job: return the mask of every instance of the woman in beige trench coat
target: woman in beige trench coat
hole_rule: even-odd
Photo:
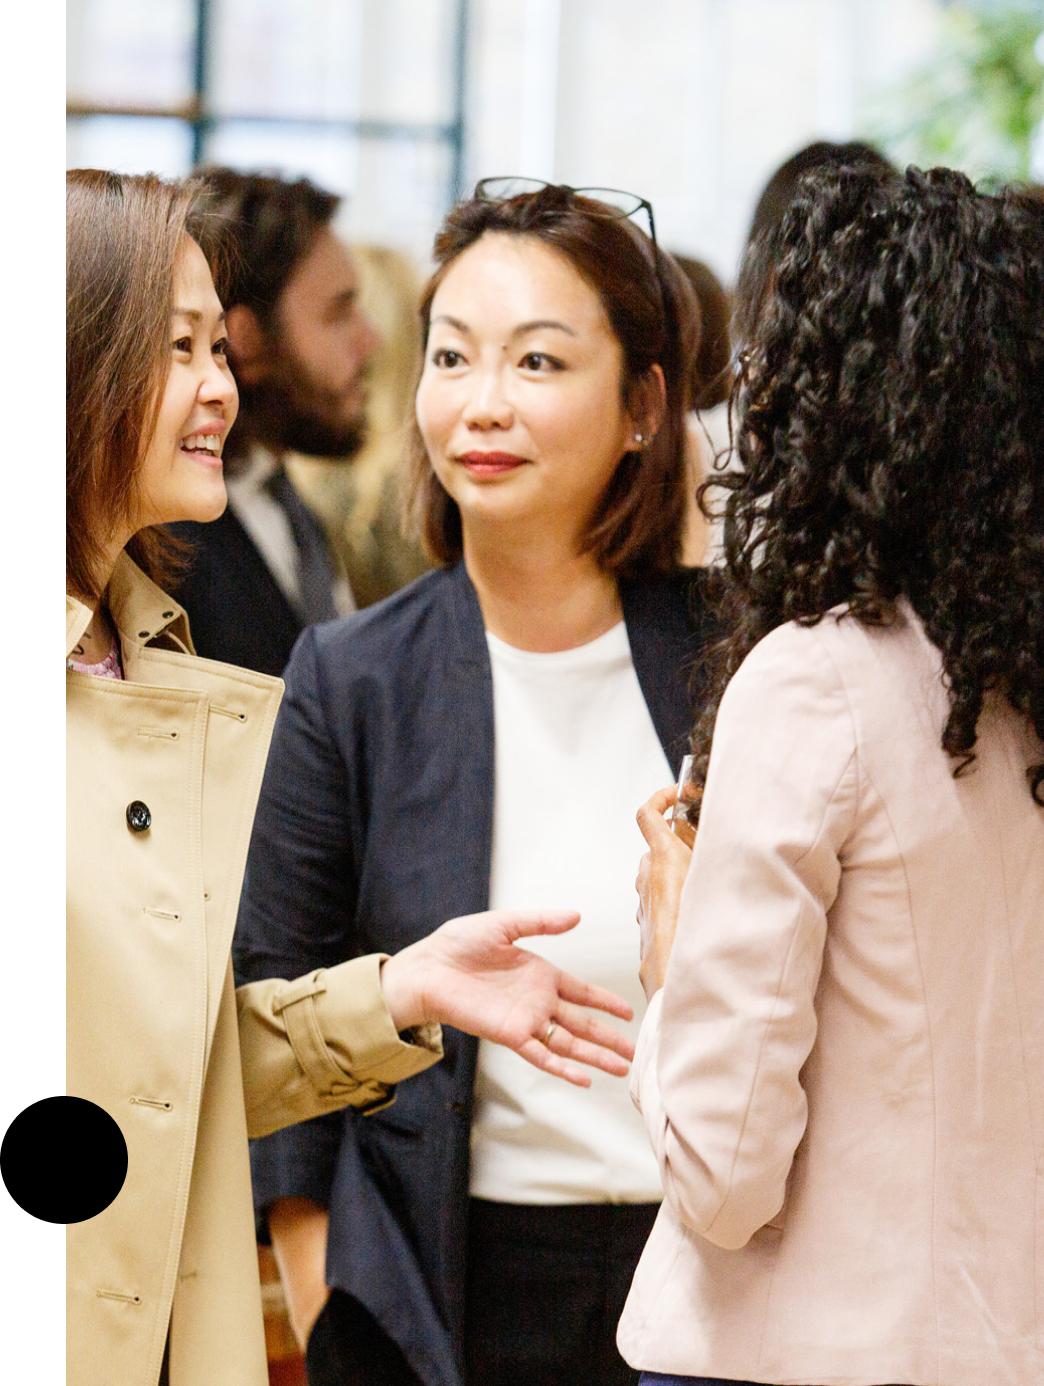
[[[395,1084],[439,1060],[439,1020],[512,1046],[539,1067],[585,1085],[577,1060],[622,1075],[631,1046],[585,1007],[629,1018],[627,1004],[511,946],[520,935],[572,928],[577,916],[492,914],[453,921],[393,959],[365,956],[302,978],[233,988],[229,953],[252,817],[282,684],[278,680],[194,657],[185,614],[149,575],[162,573],[165,543],[153,526],[179,519],[215,519],[226,503],[219,454],[238,402],[227,360],[221,306],[198,238],[202,230],[193,186],[79,170],[68,181],[67,726],[68,809],[67,1078],[69,1092],[97,1103],[117,1121],[129,1147],[127,1180],[110,1207],[67,1231],[68,1381],[74,1386],[262,1386],[267,1380],[247,1159],[247,1138],[348,1104],[371,1110],[393,1101]]]

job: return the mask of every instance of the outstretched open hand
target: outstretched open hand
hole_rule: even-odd
[[[590,1086],[590,1077],[577,1065],[582,1063],[621,1077],[627,1073],[634,1047],[628,1038],[590,1013],[593,1008],[629,1021],[633,1013],[629,1004],[613,993],[563,972],[535,953],[514,945],[526,936],[565,933],[580,921],[576,912],[545,913],[508,911],[491,911],[450,920],[427,937],[401,951],[382,965],[382,990],[398,1030],[435,1020],[510,1048],[537,1067],[580,1086]]]

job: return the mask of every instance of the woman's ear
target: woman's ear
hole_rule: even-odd
[[[655,362],[640,380],[633,387],[628,411],[632,426],[632,433],[639,450],[653,439],[662,423],[667,408],[665,379],[661,366]]]
[[[238,380],[245,384],[256,384],[268,373],[270,352],[266,336],[256,315],[251,308],[237,303],[227,310],[225,318],[233,369]]]

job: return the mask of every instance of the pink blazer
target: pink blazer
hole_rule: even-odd
[[[701,823],[666,981],[647,1012],[631,1077],[657,1157],[667,1197],[635,1276],[617,1338],[627,1362],[650,1371],[818,1386],[1041,1386],[1044,1381],[1044,810],[1029,797],[1025,768],[1044,756],[1025,719],[989,704],[980,722],[975,768],[956,779],[939,743],[947,706],[937,653],[908,609],[896,626],[874,630],[833,614],[813,628],[784,625],[760,643],[737,672],[721,704]]]

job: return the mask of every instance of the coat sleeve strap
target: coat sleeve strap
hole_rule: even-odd
[[[324,969],[317,969],[284,985],[274,998],[272,1004],[273,1012],[283,1017],[288,1038],[301,1069],[309,1076],[318,1089],[334,1094],[350,1092],[357,1082],[350,1080],[334,1061],[320,1031],[315,1004],[302,1004],[326,992]]]
[[[419,1026],[405,1038],[397,1033],[380,989],[380,967],[387,955],[373,954],[309,973],[291,981],[275,979],[246,984],[236,994],[250,1136],[267,1134],[281,1127],[349,1105],[369,1112],[393,1101],[395,1084],[431,1066],[443,1055],[439,1026]]]

